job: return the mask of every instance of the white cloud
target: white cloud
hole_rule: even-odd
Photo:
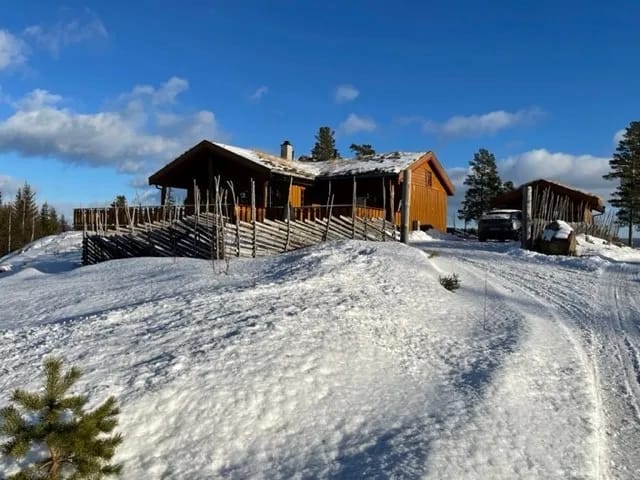
[[[138,85],[133,88],[131,92],[120,95],[119,100],[125,102],[130,102],[128,107],[134,110],[139,108],[143,99],[148,99],[153,105],[158,106],[175,104],[178,96],[189,88],[189,82],[184,78],[173,76],[157,88],[151,85]]]
[[[2,202],[5,203],[9,201],[12,201],[14,196],[18,189],[22,186],[23,182],[21,182],[14,178],[7,175],[0,174],[0,191],[2,194]]]
[[[454,116],[442,123],[438,123],[430,120],[423,121],[423,130],[428,133],[436,133],[448,137],[470,137],[496,133],[502,130],[525,124],[533,123],[544,115],[543,111],[537,108],[530,108],[516,111],[512,113],[503,110],[493,111],[485,114],[464,116],[460,115]]]
[[[27,47],[23,41],[5,30],[0,29],[0,71],[13,66],[22,64],[25,62],[27,53]]]
[[[98,16],[93,12],[87,9],[79,15],[72,18],[66,18],[48,26],[44,25],[32,25],[27,27],[23,32],[23,36],[31,41],[48,50],[55,56],[59,55],[62,48],[76,44],[108,38],[108,31]]]
[[[263,85],[258,88],[249,96],[249,100],[252,102],[257,103],[268,93],[269,89],[268,87]]]
[[[619,143],[623,138],[626,132],[626,128],[624,129],[618,130],[614,135],[613,139],[613,143],[615,147],[617,147]]]
[[[334,98],[337,103],[343,103],[355,100],[359,95],[359,90],[352,85],[348,84],[344,84],[336,87],[334,94]]]
[[[377,126],[374,120],[368,117],[362,117],[352,113],[348,115],[346,120],[342,122],[339,126],[339,130],[344,133],[348,135],[353,134],[360,132],[369,132],[375,130]]]
[[[56,95],[42,89],[36,89],[26,95],[15,103],[14,107],[26,111],[37,109],[49,105],[55,105],[61,103],[63,99],[60,95]]]
[[[560,182],[588,191],[596,192],[611,189],[613,183],[601,177],[609,171],[609,158],[601,157],[585,154],[580,155],[558,152],[550,152],[545,149],[538,149],[528,151],[518,155],[508,157],[499,162],[499,171],[503,180],[511,180],[517,185],[534,179],[543,178]]]
[[[122,172],[134,172],[156,167],[204,138],[216,139],[224,136],[219,127],[213,113],[209,111],[199,111],[187,114],[174,112],[170,110],[177,101],[177,95],[187,87],[187,82],[175,77],[157,88],[150,86],[136,87],[129,93],[122,95],[114,107],[109,110],[85,113],[77,112],[65,107],[64,99],[45,90],[35,90],[12,105],[14,110],[9,117],[0,120],[0,152],[12,151],[24,156],[51,157],[63,161],[94,166],[112,166]]]

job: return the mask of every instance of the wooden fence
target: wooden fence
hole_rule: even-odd
[[[592,216],[585,202],[577,203],[569,196],[555,193],[551,188],[534,188],[532,190],[532,218],[530,222],[532,244],[535,245],[536,241],[542,238],[545,227],[554,220],[562,220],[570,224],[577,234],[583,233],[610,240],[617,238],[619,226],[614,212],[610,211],[603,215]]]
[[[143,224],[132,224],[121,226],[119,231],[112,230],[96,232],[86,231],[83,240],[83,264],[88,265],[108,260],[146,256],[165,257],[186,257],[206,259],[223,259],[233,257],[255,257],[272,255],[305,247],[329,240],[350,239],[359,239],[371,241],[392,241],[399,238],[395,226],[381,218],[334,216],[309,220],[270,220],[246,222],[237,217],[232,221],[227,217],[212,213],[204,213],[166,220],[149,221]]]
[[[194,205],[173,206],[136,206],[74,209],[73,222],[75,230],[92,231],[114,230],[118,231],[122,228],[132,226],[140,226],[148,223],[161,221],[170,222],[181,219],[194,214],[196,210]],[[329,206],[321,205],[311,205],[313,206],[289,207],[289,218],[293,220],[311,220],[322,219],[328,216]],[[233,222],[237,219],[244,222],[252,222],[251,205],[237,205],[227,204],[222,206],[222,212]],[[286,207],[255,207],[257,221],[262,223],[265,219],[274,220],[285,220],[287,216]],[[363,218],[383,218],[385,214],[384,209],[364,206],[355,206],[355,216]],[[332,216],[339,216],[352,217],[353,207],[349,205],[331,205]],[[395,213],[394,220],[397,226],[400,220],[400,213]],[[202,206],[204,211],[213,210],[206,206]]]

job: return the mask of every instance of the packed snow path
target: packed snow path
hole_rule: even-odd
[[[133,259],[77,268],[79,238],[47,239],[0,263],[13,267],[0,275],[0,404],[4,406],[13,387],[36,388],[42,357],[54,352],[85,371],[78,388],[95,404],[114,393],[122,406],[120,428],[126,438],[116,457],[125,465],[124,478],[446,478],[467,479],[558,478],[637,478],[640,437],[638,414],[638,265],[594,259],[565,259],[522,253],[511,245],[445,241],[418,243],[412,249],[396,243],[337,242],[266,259],[231,261],[227,275],[222,264],[186,259]],[[439,274],[458,273],[463,286],[453,294],[438,285]],[[0,478],[16,465],[0,461]]]
[[[479,276],[485,276],[491,285],[511,291],[512,302],[524,301],[535,302],[539,314],[553,320],[571,337],[592,390],[594,439],[595,478],[640,478],[640,255],[631,253],[630,258],[622,257],[625,261],[614,258],[556,258],[518,251],[513,245],[489,244],[481,247],[472,242],[425,242],[422,247],[438,253],[449,260],[451,268],[467,269]]]

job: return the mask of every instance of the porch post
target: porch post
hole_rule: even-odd
[[[268,198],[269,184],[268,180],[266,180],[264,181],[263,190],[263,207],[265,210],[268,206]]]
[[[409,241],[410,221],[410,207],[411,185],[411,170],[407,168],[403,173],[403,193],[402,198],[401,227],[401,241],[407,245]]]
[[[166,202],[167,192],[167,188],[166,186],[162,186],[161,191],[161,206],[164,206]]]

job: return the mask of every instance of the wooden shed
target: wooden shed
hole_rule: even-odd
[[[589,224],[593,223],[594,212],[604,213],[605,209],[604,200],[599,196],[548,179],[537,179],[522,185],[513,191],[502,194],[494,199],[493,204],[494,208],[513,209],[522,209],[523,194],[524,188],[532,186],[533,208],[532,217],[537,218],[543,214],[539,211],[543,208],[554,210],[550,213],[553,218],[569,222],[576,222]]]

